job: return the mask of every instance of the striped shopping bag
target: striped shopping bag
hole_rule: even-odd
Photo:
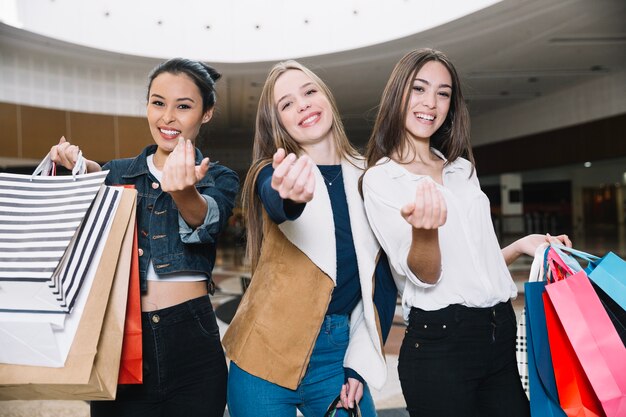
[[[108,172],[92,173],[73,172],[71,176],[49,176],[0,173],[0,311],[7,312],[25,311],[30,312],[42,311],[66,313],[70,311],[83,277],[83,271],[106,222],[115,203],[103,183]]]

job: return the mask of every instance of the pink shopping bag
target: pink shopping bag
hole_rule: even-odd
[[[580,363],[600,402],[607,417],[617,417],[626,416],[626,349],[584,271],[575,274],[547,286],[546,290],[554,308]]]

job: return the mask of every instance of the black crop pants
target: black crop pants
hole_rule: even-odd
[[[452,305],[438,311],[426,311],[412,307],[409,323],[400,351],[398,370],[403,393],[411,417],[490,417],[526,417],[530,416],[529,403],[519,379],[515,352],[516,326],[515,314],[510,301],[490,308],[471,308],[460,305]]]

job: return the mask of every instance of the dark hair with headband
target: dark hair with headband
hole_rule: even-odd
[[[174,58],[160,64],[152,70],[149,76],[148,91],[148,95],[150,90],[153,80],[162,73],[181,74],[185,74],[195,83],[199,90],[203,101],[202,106],[203,113],[214,106],[216,101],[215,82],[222,76],[214,68],[202,62],[198,61],[181,58]]]

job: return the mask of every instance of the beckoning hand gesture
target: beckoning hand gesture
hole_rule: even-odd
[[[282,199],[288,199],[298,203],[305,203],[312,200],[315,188],[315,179],[313,167],[314,163],[312,159],[307,155],[303,155],[298,158],[292,153],[286,155],[285,149],[279,148],[273,157],[273,161],[272,165],[274,169],[271,184],[272,188],[278,192]]]
[[[447,214],[447,206],[444,198],[434,182],[428,178],[424,178],[418,182],[414,201],[403,206],[400,211],[404,219],[416,229],[423,229],[430,230],[439,228],[446,222]]]
[[[184,140],[181,136],[177,145],[167,158],[163,167],[163,174],[161,182],[161,187],[164,192],[170,192],[182,191],[191,188],[205,176],[209,168],[209,158],[204,158],[198,167],[195,164],[195,150],[191,140]]]

